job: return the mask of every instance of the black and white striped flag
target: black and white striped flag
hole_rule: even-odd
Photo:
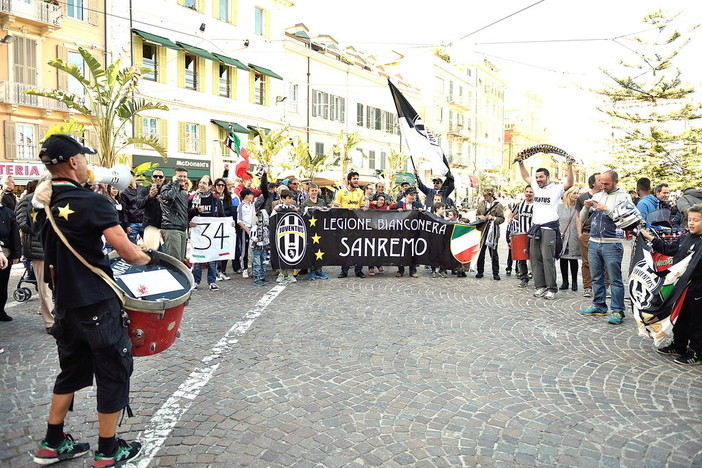
[[[390,88],[397,111],[401,133],[405,141],[410,154],[415,157],[423,157],[429,160],[433,175],[434,174],[446,175],[450,171],[449,164],[443,152],[434,136],[425,125],[421,118],[408,101],[394,85],[388,79],[388,84]]]

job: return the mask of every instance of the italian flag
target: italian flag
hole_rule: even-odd
[[[450,243],[450,249],[453,256],[461,263],[467,263],[471,261],[478,255],[480,248],[481,233],[473,226],[461,224],[456,224],[453,228]]]

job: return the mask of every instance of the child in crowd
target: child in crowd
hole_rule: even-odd
[[[385,210],[395,210],[395,203],[389,203],[386,199],[386,195],[381,193],[376,196],[375,200],[370,202],[370,206],[372,209]],[[375,266],[369,266],[368,272],[369,276],[374,276],[376,273],[376,271],[381,274],[384,273],[384,267],[379,265]]]
[[[677,356],[673,362],[682,365],[702,365],[702,259],[699,259],[695,268],[692,273],[685,298],[678,318],[673,327],[673,342],[669,345],[655,350],[660,354]],[[655,238],[645,230],[640,231],[644,238],[652,242],[654,250],[664,255],[673,256],[673,263],[679,262],[693,251],[698,258],[702,249],[702,204],[697,204],[688,209],[688,225],[690,232],[676,239],[668,244],[659,238]],[[697,259],[693,257],[693,262]]]
[[[302,207],[306,210],[312,210],[322,208],[328,206],[324,199],[320,195],[319,187],[316,184],[309,182],[309,198],[302,203]],[[328,276],[322,271],[322,267],[318,265],[318,267],[311,269],[308,274],[308,280],[321,279],[328,279]]]
[[[275,212],[297,211],[297,208],[293,200],[293,195],[291,191],[283,188],[280,193],[280,202],[274,208]],[[277,277],[276,282],[281,283],[285,282],[292,283],[298,282],[290,269],[281,269]]]
[[[266,260],[270,246],[269,227],[269,217],[267,212],[264,208],[264,203],[255,204],[256,208],[255,215],[251,229],[251,235],[250,239],[252,263],[252,272],[254,280],[253,284],[256,286],[263,286],[271,283],[266,278]]]

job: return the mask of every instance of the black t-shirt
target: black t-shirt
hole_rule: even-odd
[[[53,192],[51,200],[52,213],[58,227],[67,239],[70,245],[92,265],[101,269],[112,276],[107,257],[103,254],[101,237],[104,230],[119,224],[117,211],[110,201],[104,196],[82,187],[75,181],[63,179],[53,179]],[[45,274],[46,282],[51,283],[50,265],[53,265],[57,284],[54,291],[57,307],[67,309],[87,306],[114,297],[115,293],[100,277],[85,266],[72,254],[55,233],[43,210],[33,208],[34,232],[41,239],[45,254]]]

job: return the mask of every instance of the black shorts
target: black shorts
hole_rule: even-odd
[[[56,394],[67,394],[93,385],[93,374],[97,385],[97,411],[101,413],[113,413],[121,410],[129,404],[129,383],[133,368],[133,360],[127,326],[127,319],[118,300],[114,298],[84,307],[71,309],[55,309],[55,323],[51,331],[57,342],[61,371],[56,380],[53,391]]]

